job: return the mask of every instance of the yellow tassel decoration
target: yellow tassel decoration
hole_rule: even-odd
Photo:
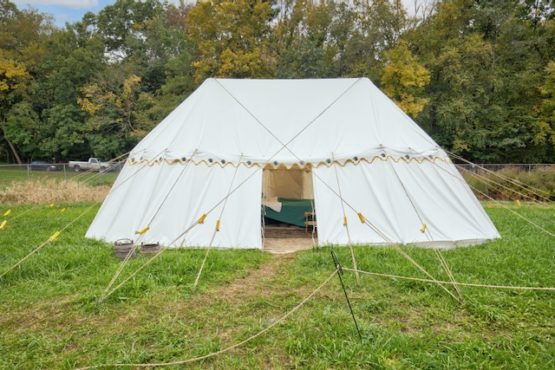
[[[343,218],[343,226],[347,226],[347,218],[345,215]]]
[[[147,226],[142,229],[136,231],[135,234],[142,235],[149,231],[151,227]]]
[[[207,215],[206,213],[204,214],[199,218],[197,222],[199,223],[197,224],[203,224],[206,219]]]
[[[220,220],[219,218],[216,222],[216,231],[219,232],[220,230]]]
[[[365,223],[366,221],[366,219],[364,215],[360,212],[357,213],[357,214],[361,223]]]
[[[420,231],[422,233],[425,233],[427,229],[427,225],[426,224],[422,224],[422,228],[421,226]]]
[[[57,231],[47,240],[52,241],[54,241],[58,239],[58,238],[61,233],[61,231]]]

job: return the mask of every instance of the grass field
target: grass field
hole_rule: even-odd
[[[177,360],[206,354],[242,340],[264,328],[293,307],[333,271],[329,247],[278,257],[259,251],[212,251],[197,291],[190,289],[205,252],[194,250],[167,251],[146,270],[100,305],[95,303],[118,266],[109,245],[84,239],[83,235],[97,207],[56,240],[0,281],[0,367],[8,369],[65,368],[119,362],[153,362]],[[551,292],[521,292],[462,288],[466,303],[460,305],[435,285],[364,276],[358,286],[352,275],[346,275],[346,281],[363,337],[362,342],[357,337],[338,282],[335,278],[318,294],[285,322],[253,341],[229,353],[189,366],[193,368],[384,368],[393,369],[416,368],[512,368],[546,369],[555,367],[555,294]],[[539,286],[555,286],[554,266],[555,240],[503,209],[486,204],[488,211],[504,239],[478,246],[445,251],[444,255],[459,281]],[[57,208],[37,207],[0,230],[0,273],[85,209],[89,204],[68,204],[64,214]],[[364,270],[415,276],[423,276],[393,249],[356,247],[359,268]],[[555,233],[555,208],[524,205],[516,210]],[[432,251],[405,247],[406,251],[439,278],[447,280]],[[348,249],[336,248],[344,265],[351,266]],[[12,208],[11,218],[26,210],[27,206]],[[145,260],[138,258],[127,267],[132,270]]]

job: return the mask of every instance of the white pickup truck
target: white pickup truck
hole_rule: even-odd
[[[102,162],[95,158],[89,158],[87,162],[81,161],[69,161],[68,166],[77,172],[83,170],[102,171],[107,170],[111,163],[106,162]]]

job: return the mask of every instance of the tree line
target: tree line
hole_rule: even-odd
[[[278,1],[218,0],[176,5],[156,0],[118,0],[96,14],[88,13],[78,22],[56,27],[49,16],[34,10],[22,10],[8,0],[0,0],[0,162],[25,162],[35,159],[61,161],[86,158],[91,155],[109,159],[127,151],[208,77],[259,78],[293,78],[368,77],[410,115],[444,148],[476,162],[555,162],[555,11],[551,0],[440,0],[411,16],[399,0],[334,1],[282,0]]]

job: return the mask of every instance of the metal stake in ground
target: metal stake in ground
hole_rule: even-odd
[[[332,249],[331,253],[341,285],[342,289],[343,289],[346,300],[356,329],[360,340],[362,340],[362,336],[356,319],[353,310],[342,278],[343,274],[343,270],[341,265],[334,251]]]

